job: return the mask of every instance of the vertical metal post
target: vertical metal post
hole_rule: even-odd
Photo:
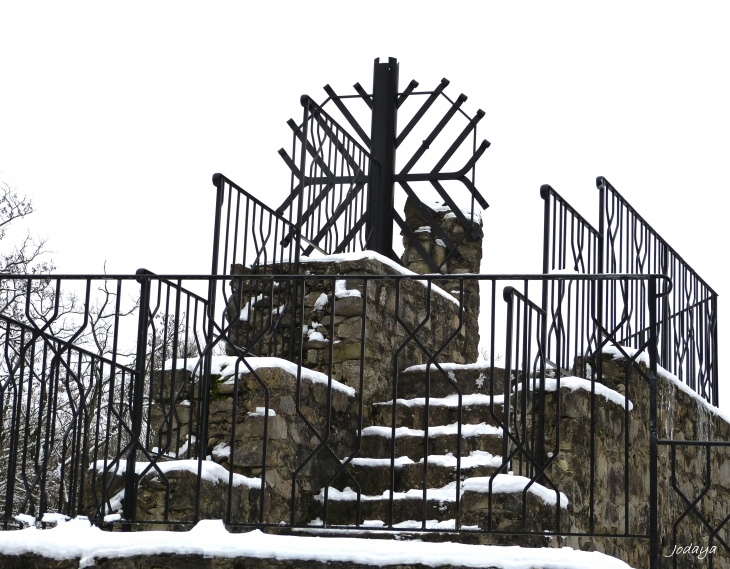
[[[136,517],[137,494],[136,457],[141,435],[143,415],[146,359],[147,335],[149,320],[150,279],[147,275],[152,273],[142,268],[137,270],[137,280],[140,284],[140,302],[138,326],[136,361],[136,371],[134,379],[132,406],[130,410],[131,428],[132,439],[127,457],[126,466],[125,492],[123,504],[124,518],[128,521],[134,521]],[[123,531],[131,531],[131,524],[123,524]]]
[[[595,497],[594,493],[595,485],[595,425],[596,421],[595,402],[595,384],[603,382],[602,373],[603,358],[602,354],[604,342],[603,331],[604,285],[608,283],[601,279],[596,279],[592,300],[596,325],[596,349],[593,364],[595,370],[592,374],[591,380],[590,437],[590,465],[589,532],[593,533],[595,529]],[[605,212],[606,188],[604,179],[600,176],[597,180],[597,186],[599,190],[599,230],[597,264],[597,271],[599,275],[603,275],[605,268]]]
[[[540,191],[541,197],[544,201],[543,238],[543,264],[542,268],[543,274],[548,274],[550,269],[550,233],[551,225],[550,221],[551,207],[551,186],[546,184],[541,186]],[[541,307],[546,310],[546,305]]]
[[[309,121],[310,115],[310,98],[306,94],[301,96],[300,101],[304,109],[303,114],[301,145],[301,151],[299,168],[300,176],[300,188],[297,206],[296,231],[297,233],[295,242],[294,261],[294,267],[292,267],[292,274],[298,274],[299,269],[301,246],[301,236],[303,229],[302,225],[303,209],[303,204],[305,192],[306,166]],[[296,315],[292,312],[292,324]]]
[[[543,279],[542,286],[542,298],[541,307],[544,312],[540,320],[540,341],[539,348],[542,358],[541,362],[540,381],[538,396],[538,426],[536,456],[537,467],[542,470],[544,463],[544,451],[545,381],[545,365],[549,356],[547,352],[548,344],[547,334],[548,330],[547,314],[549,293],[548,287],[554,283]],[[540,189],[541,196],[544,201],[544,224],[543,247],[543,274],[548,275],[550,268],[549,262],[550,254],[550,224],[551,198],[549,185],[543,185]],[[560,347],[556,345],[556,351]],[[542,475],[538,480],[542,479]]]
[[[396,258],[392,248],[393,233],[394,183],[397,125],[397,106],[399,66],[396,58],[389,58],[387,63],[380,63],[379,58],[374,63],[372,122],[371,127],[371,156],[378,166],[371,168],[370,190],[368,194],[368,216],[366,224],[366,234],[368,238],[367,248],[391,258]]]
[[[649,491],[650,511],[649,527],[650,533],[650,569],[658,569],[659,559],[658,496],[658,449],[657,404],[657,365],[658,355],[657,344],[659,339],[657,333],[657,287],[656,278],[649,278],[649,342],[648,347],[650,363],[650,373],[649,377],[650,389],[650,412],[649,419],[650,441],[650,487]]]
[[[310,116],[310,98],[306,94],[301,96],[300,101],[303,107],[303,116],[301,136],[301,147],[299,169],[299,185],[300,189],[297,204],[297,216],[294,230],[296,234],[292,241],[294,249],[294,260],[290,270],[292,274],[299,274],[300,268],[301,246],[302,234],[304,230],[302,222],[305,189],[308,135]],[[300,307],[298,300],[300,296],[300,289],[304,290],[305,282],[294,278],[294,282],[288,281],[290,304],[289,310],[291,317],[288,351],[287,356],[289,361],[301,363],[301,359],[295,359],[295,344],[298,336],[302,345],[302,327],[297,325],[297,313]]]
[[[215,308],[216,290],[218,281],[214,278],[210,278],[209,282],[207,316],[207,328],[204,332],[205,336],[205,349],[203,353],[203,363],[202,376],[199,381],[200,410],[198,440],[198,472],[196,490],[194,521],[199,521],[201,488],[202,480],[202,462],[207,459],[208,437],[208,426],[210,395],[210,381],[215,331]]]
[[[510,408],[511,410],[510,400],[512,392],[511,369],[512,349],[513,327],[513,312],[514,296],[512,293],[513,287],[506,287],[503,291],[503,297],[507,305],[507,321],[506,336],[505,359],[504,384],[503,438],[503,445],[502,452],[503,466],[507,464],[507,459],[509,452],[509,442]],[[503,472],[505,475],[510,470],[508,466]],[[517,404],[517,400],[515,400],[515,405]]]
[[[711,347],[712,369],[711,373],[712,391],[712,403],[715,407],[719,406],[718,377],[718,341],[717,294],[713,292],[711,298],[711,322],[708,324],[711,330]]]
[[[212,266],[211,275],[218,275],[218,266],[220,242],[221,213],[224,195],[224,178],[219,172],[213,175],[212,182],[217,189],[215,213],[214,234],[214,238],[212,258]],[[224,272],[226,270],[224,266]],[[245,257],[243,261],[245,262]]]
[[[667,370],[672,370],[670,358],[670,320],[668,295],[662,298],[661,323],[661,349],[660,354],[661,362],[661,366]],[[662,274],[668,277],[670,276],[669,257],[669,249],[665,242],[661,244],[662,252]]]

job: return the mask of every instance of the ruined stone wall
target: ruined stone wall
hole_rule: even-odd
[[[440,352],[437,362],[473,363],[477,360],[479,339],[477,318],[462,308],[460,302],[441,288],[447,281],[436,281],[430,293],[424,281],[405,279],[400,281],[376,279],[365,281],[348,275],[396,275],[401,274],[374,255],[353,260],[308,262],[302,264],[301,271],[313,277],[304,281],[304,306],[297,311],[295,327],[294,360],[298,360],[301,345],[302,365],[326,373],[331,369],[333,378],[359,390],[361,361],[363,365],[363,392],[366,401],[388,396],[397,373],[410,366],[427,362],[430,355]],[[231,325],[230,340],[243,347],[250,338],[261,337],[256,353],[273,356],[272,346],[288,345],[291,319],[289,308],[282,309],[284,325],[275,327],[277,304],[265,292],[256,305],[259,315],[242,322],[236,309],[229,310]],[[235,294],[241,295],[240,306],[259,296],[260,281],[243,279],[234,282]],[[277,343],[268,340],[276,335],[280,338]],[[233,354],[237,352],[229,346],[228,353]],[[363,305],[365,324],[363,337]]]
[[[560,451],[549,476],[571,501],[571,517],[566,519],[572,532],[582,532],[590,530],[591,512],[590,489],[591,443],[594,447],[593,530],[597,533],[622,533],[626,531],[625,506],[628,495],[629,514],[628,533],[646,534],[649,530],[649,384],[636,367],[625,359],[603,354],[603,383],[623,395],[628,387],[629,400],[633,403],[628,422],[629,462],[625,464],[625,414],[622,406],[597,395],[595,401],[595,436],[591,442],[591,406],[590,391],[561,389],[561,434]],[[672,541],[673,527],[688,507],[673,487],[678,487],[691,502],[707,491],[697,510],[715,528],[730,514],[730,448],[715,448],[710,454],[711,484],[708,478],[705,450],[701,447],[677,447],[676,469],[673,480],[670,447],[661,445],[658,450],[660,551],[662,556],[662,567],[672,567]],[[707,408],[660,373],[658,377],[658,439],[730,441],[730,423]],[[595,549],[622,559],[634,567],[648,566],[648,540],[627,538],[568,538],[566,544],[579,549]],[[677,526],[676,545],[708,547],[709,531],[695,513],[690,513]],[[707,567],[707,560],[694,555],[681,555],[677,558],[678,568]],[[730,568],[730,556],[719,547],[714,562],[716,568]],[[546,403],[546,415],[554,417],[554,394]],[[730,529],[726,528],[718,534],[728,542]],[[649,370],[641,363],[641,370],[648,378]],[[554,429],[545,437],[554,442]]]

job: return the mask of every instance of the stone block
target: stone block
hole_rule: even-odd
[[[362,314],[363,304],[363,300],[361,297],[349,296],[351,297],[346,297],[336,300],[334,304],[334,312],[336,316],[338,315],[348,317],[355,316],[359,316]]]
[[[353,318],[349,318],[337,327],[337,336],[343,339],[349,339],[362,340],[362,317],[354,317]]]

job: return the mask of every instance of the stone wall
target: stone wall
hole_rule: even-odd
[[[229,380],[219,383],[210,406],[208,447],[216,461],[226,468],[250,477],[261,477],[263,468],[264,412],[268,394],[269,414],[268,418],[265,480],[269,502],[265,503],[264,522],[271,523],[291,522],[292,483],[296,480],[295,524],[307,523],[319,516],[319,504],[312,498],[341,465],[341,460],[354,453],[357,434],[358,401],[355,392],[335,382],[329,397],[326,378],[304,372],[298,390],[296,375],[279,367],[260,367],[251,371],[242,366],[237,381]],[[319,378],[316,383],[310,377]]]
[[[241,363],[237,375],[225,366],[211,377],[211,393],[208,417],[208,459],[228,471],[253,479],[261,479],[264,466],[264,438],[265,408],[268,401],[269,414],[266,429],[265,493],[263,511],[263,523],[291,523],[292,482],[296,479],[295,523],[306,524],[320,515],[320,504],[312,498],[356,447],[358,407],[355,391],[335,382],[329,398],[326,377],[305,370],[298,390],[296,375],[285,368],[286,362],[269,358],[264,361],[251,359],[252,369]],[[158,459],[169,467],[168,457],[186,458],[193,455],[188,435],[197,436],[199,430],[191,420],[195,413],[170,414],[170,393],[178,393],[177,402],[192,396],[198,387],[198,381],[187,371],[153,372],[153,392],[164,398],[152,400],[151,413],[154,418],[152,445],[169,456]],[[175,472],[161,477],[154,469],[139,482],[138,518],[143,521],[189,522],[194,519],[195,476],[190,472]],[[234,523],[259,522],[260,492],[234,480],[231,496],[230,520]],[[228,518],[229,487],[226,473],[221,480],[204,482],[201,487],[201,518]],[[116,495],[125,486],[121,472],[111,483],[109,497]],[[88,503],[97,504],[101,493],[100,479],[95,492],[90,493]],[[167,419],[158,419],[167,413]]]
[[[337,261],[311,261],[302,264],[301,272],[313,276],[304,281],[304,305],[295,317],[295,362],[301,345],[302,365],[328,374],[331,366],[333,378],[359,390],[361,363],[363,368],[363,393],[366,401],[385,397],[390,393],[395,375],[406,367],[427,362],[429,356],[439,352],[438,362],[472,363],[477,359],[479,339],[477,317],[462,308],[453,296],[442,289],[449,281],[435,281],[430,294],[425,283],[411,278],[402,280],[374,279],[365,281],[347,275],[397,275],[402,274],[374,255],[369,258],[366,254],[360,259]],[[260,293],[262,281],[243,279],[233,281],[234,294],[240,295],[241,301],[229,303],[228,319],[232,322],[230,337],[233,343],[244,346],[250,338],[261,337],[254,352],[263,355],[275,355],[274,348],[289,344],[291,316],[288,308],[283,309],[285,325],[277,326],[279,301],[273,302],[266,290]],[[242,322],[238,306],[244,306],[260,296],[256,316]],[[365,328],[363,337],[363,308],[365,304]],[[242,275],[243,269],[239,266],[233,273]],[[237,351],[229,346],[228,353],[232,355]]]
[[[629,518],[628,533],[649,533],[649,391],[647,366],[628,364],[626,359],[603,354],[603,384],[623,395],[627,391],[634,408],[628,414],[629,463],[625,464],[625,415],[623,406],[597,395],[595,402],[595,437],[591,440],[591,398],[590,391],[561,389],[561,434],[560,451],[549,476],[571,501],[571,518],[565,518],[571,532],[585,532],[591,529],[590,462],[591,441],[594,447],[593,532],[598,533],[623,533],[627,528],[625,521],[625,501],[628,493]],[[698,509],[713,527],[718,526],[730,513],[730,448],[716,448],[710,454],[711,484],[708,480],[704,448],[690,446],[677,448],[675,480],[672,479],[671,448],[661,445],[658,450],[660,551],[662,556],[662,567],[672,567],[673,546],[672,529],[687,507],[673,487],[675,483],[690,501],[707,492]],[[730,424],[677,386],[660,372],[658,379],[658,439],[730,441]],[[595,549],[622,559],[634,567],[646,567],[649,554],[648,540],[625,538],[578,538],[568,537],[565,545],[586,550]],[[709,532],[694,512],[677,525],[676,545],[708,547]],[[677,557],[678,566],[684,568],[707,567],[707,560],[690,554]],[[730,568],[730,557],[720,546],[714,561],[716,568]],[[546,403],[546,416],[555,417],[553,394]],[[729,543],[730,527],[718,534]],[[548,429],[547,439],[554,441],[554,429]]]

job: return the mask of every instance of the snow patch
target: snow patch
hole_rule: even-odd
[[[489,493],[490,480],[492,480],[492,493],[511,493],[522,492],[530,482],[530,479],[522,476],[501,474],[497,474],[493,479],[490,477],[481,477],[467,478],[462,484],[463,491],[468,491],[482,493]],[[558,502],[558,492],[536,483],[529,486],[528,491],[538,497],[547,505],[552,506],[556,506]],[[562,509],[567,509],[568,505],[568,497],[563,493],[559,492],[560,505]]]
[[[461,469],[466,470],[482,466],[487,466],[497,468],[503,465],[501,456],[494,456],[490,453],[485,451],[472,451],[469,456],[465,456],[461,458]],[[445,455],[428,455],[428,463],[438,466],[456,468],[457,466],[457,460],[453,453],[449,453]],[[423,464],[423,458],[418,462]]]
[[[595,394],[600,396],[626,409],[626,401],[625,396],[609,388],[600,382],[595,382]],[[560,387],[569,389],[573,391],[580,389],[590,392],[592,381],[572,376],[560,377]],[[555,392],[557,389],[557,379],[545,377],[545,392]],[[633,404],[629,399],[628,404],[628,410],[633,411]],[[518,384],[518,390],[522,390],[522,384]],[[532,391],[532,382],[528,386]]]
[[[484,394],[467,394],[462,396],[462,407],[469,407],[475,405],[489,405],[493,402],[500,405],[504,403],[504,395],[498,395],[493,398]],[[429,407],[458,407],[459,402],[459,398],[458,394],[452,394],[443,398],[429,398]],[[412,399],[397,399],[396,403],[410,408],[417,407],[422,407],[426,405],[426,398],[414,398]],[[392,406],[392,399],[391,401],[375,404],[383,406]]]
[[[249,412],[248,415],[250,417],[263,417],[266,413],[266,408],[264,407],[256,407],[256,410],[253,412]],[[273,409],[269,408],[268,413],[268,417],[276,416],[276,412]]]
[[[480,372],[479,376],[478,377],[475,381],[475,383],[478,389],[481,389],[483,386],[486,378],[483,372]]]
[[[492,367],[484,362],[479,362],[467,364],[458,364],[449,362],[447,363],[430,363],[430,371],[439,371],[439,367],[444,371],[481,370],[482,374],[488,372]],[[401,373],[421,371],[425,373],[427,364],[418,364],[407,368]]]
[[[231,384],[236,373],[242,374],[262,368],[280,368],[296,377],[298,369],[296,364],[280,358],[270,357],[252,357],[240,358],[236,356],[212,356],[211,361],[211,374],[220,376],[221,380],[229,379]],[[301,379],[315,383],[328,384],[329,379],[326,374],[301,367]],[[346,393],[350,398],[355,396],[355,389],[332,379],[332,389]],[[199,377],[198,358],[187,358],[186,369]],[[173,365],[180,366],[176,369],[182,369],[182,365],[185,360],[167,360],[164,365],[164,369],[172,369]]]
[[[456,214],[452,211],[451,207],[445,204],[443,200],[436,198],[429,199],[419,196],[421,202],[435,212],[448,212],[444,215],[444,219],[455,218]],[[473,211],[470,203],[466,204],[455,203],[455,204],[467,219],[471,219],[473,213],[475,223],[480,224],[482,223],[482,212],[477,210]]]
[[[18,514],[13,518],[17,521],[27,526],[35,526],[36,519],[34,516],[26,514]]]
[[[502,436],[503,432],[501,428],[483,423],[477,424],[461,424],[461,436],[467,438],[482,435],[489,435]],[[458,423],[442,426],[434,426],[429,429],[429,438],[434,437],[458,434]],[[391,440],[393,431],[392,427],[381,426],[373,426],[363,429],[362,436],[381,436]],[[399,427],[395,429],[395,438],[406,437],[419,437],[423,438],[425,434],[424,430],[414,429],[406,427]]]
[[[564,548],[529,548],[449,543],[426,543],[418,541],[368,540],[345,537],[321,537],[274,535],[255,530],[245,533],[229,534],[221,520],[203,520],[188,532],[147,531],[141,532],[107,532],[92,526],[88,520],[78,518],[52,529],[42,530],[32,527],[22,530],[0,532],[0,551],[6,555],[36,554],[58,560],[79,558],[82,567],[93,563],[94,558],[117,558],[138,555],[163,554],[198,555],[205,557],[217,556],[226,558],[245,557],[276,560],[357,563],[381,567],[393,565],[421,564],[432,567],[446,566],[483,567],[486,558],[494,569],[531,569],[535,567],[570,569],[631,569],[629,565],[619,560],[597,552],[587,552]]]
[[[400,274],[408,276],[421,276],[405,268],[398,263],[381,254],[367,250],[365,251],[346,253],[317,257],[301,257],[301,262],[343,262],[367,259],[379,261],[393,269]],[[461,305],[454,297],[432,282],[431,287],[432,291],[440,295],[451,302],[459,306]],[[419,279],[416,281],[428,287],[428,281]]]
[[[326,305],[328,301],[328,296],[324,293],[322,293],[315,302],[313,306],[313,311],[318,312],[322,311]]]
[[[658,365],[657,366],[657,374],[676,386],[676,388],[688,395],[708,411],[727,422],[730,423],[730,413],[729,413],[714,406],[707,401],[675,375]],[[603,348],[602,353],[612,355],[614,360],[621,359],[625,357],[618,347],[611,345]],[[648,354],[645,350],[643,353],[639,354],[635,361],[648,367],[650,363]],[[638,350],[630,347],[621,346],[621,349],[630,357],[634,357]]]
[[[318,332],[313,329],[308,332],[307,336],[309,341],[326,341],[325,338],[322,333]]]
[[[250,313],[254,311],[254,304],[264,298],[264,294],[260,294],[253,298],[248,302],[246,304],[241,311],[239,318],[240,321],[247,322],[250,316]]]
[[[369,467],[385,467],[390,468],[391,463],[391,459],[387,458],[381,459],[367,458],[359,457],[353,459],[350,463],[356,466]],[[394,463],[394,468],[401,468],[406,465],[411,464],[416,464],[413,460],[406,456],[395,458]]]
[[[221,460],[230,456],[231,450],[230,446],[225,442],[220,442],[213,448],[212,452],[212,456],[217,459]]]
[[[336,280],[335,285],[335,297],[338,298],[352,297],[356,297],[360,298],[361,294],[359,290],[355,289],[346,289],[346,282],[343,278],[342,280]]]
[[[525,490],[534,495],[547,505],[555,507],[558,503],[558,493],[539,484],[533,483],[528,487],[531,481],[528,477],[498,474],[493,477],[477,477],[465,479],[461,484],[460,490],[461,496],[466,492],[489,493],[491,484],[491,493],[496,494],[519,493]],[[442,502],[455,502],[457,498],[456,491],[456,482],[452,482],[441,488],[429,488],[426,492],[426,499]],[[328,500],[339,502],[353,502],[358,500],[358,493],[347,487],[343,491],[330,487],[327,492]],[[423,500],[423,489],[411,489],[405,492],[394,492],[392,496],[394,501],[405,500]],[[369,502],[391,499],[391,490],[386,490],[380,495],[368,495],[360,494],[360,501]],[[559,498],[561,509],[568,509],[568,500],[566,495],[560,491]],[[324,503],[325,489],[323,487],[315,498],[321,503]]]
[[[135,473],[139,476],[147,470],[147,474],[165,474],[175,471],[185,471],[190,472],[197,476],[199,463],[198,459],[188,459],[164,462],[159,462],[151,467],[149,462],[135,462]],[[201,469],[201,479],[215,483],[228,483],[230,472],[215,462],[205,461],[200,461]],[[244,485],[250,488],[261,489],[261,478],[250,478],[233,472],[233,487]],[[116,472],[120,476],[125,475],[127,466],[126,460],[119,460],[116,464],[108,466],[108,472]],[[90,466],[88,470],[95,470],[100,473],[104,471],[107,461],[99,460]]]
[[[52,513],[48,512],[43,515],[41,522],[44,523],[50,523],[61,524],[66,522],[70,520],[69,516],[59,513]]]

